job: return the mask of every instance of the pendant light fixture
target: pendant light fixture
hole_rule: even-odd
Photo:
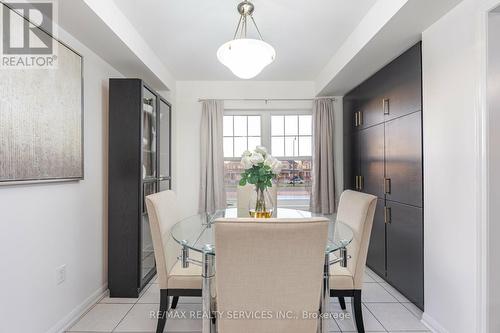
[[[254,5],[248,1],[244,1],[238,4],[237,9],[240,15],[239,21],[234,35],[232,40],[227,42],[220,47],[217,52],[217,57],[219,61],[227,67],[238,77],[244,79],[249,79],[256,76],[268,65],[274,61],[276,54],[274,48],[269,44],[263,41],[261,34],[252,15],[254,11]],[[247,38],[247,24],[250,19],[257,30],[260,39]]]

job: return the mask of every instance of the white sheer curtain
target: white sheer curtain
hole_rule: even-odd
[[[199,212],[212,212],[226,207],[226,197],[224,185],[224,168],[223,145],[223,123],[224,105],[222,100],[206,100],[202,102],[201,136],[201,167]]]
[[[335,205],[334,152],[334,107],[332,99],[318,99],[314,101],[312,114],[313,126],[313,163],[311,203],[311,211],[324,214],[333,214],[336,208]]]

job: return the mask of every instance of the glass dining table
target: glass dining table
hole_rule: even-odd
[[[182,263],[183,268],[188,268],[190,264],[201,265],[202,269],[202,305],[203,309],[202,324],[202,333],[215,333],[216,329],[212,314],[215,308],[215,285],[214,287],[216,249],[214,243],[213,223],[218,218],[238,218],[238,212],[237,208],[228,208],[212,214],[200,214],[191,216],[181,220],[172,227],[171,235],[174,240],[181,245],[181,252],[179,258]],[[296,209],[278,208],[275,213],[275,218],[308,218],[320,216],[330,219],[327,245],[325,249],[324,273],[321,296],[320,313],[326,312],[329,299],[329,266],[337,263],[346,268],[348,259],[347,246],[353,239],[352,229],[346,224],[336,220],[333,215],[322,215]],[[320,316],[318,332],[327,332],[327,326],[325,321],[328,316]],[[190,251],[195,251],[201,253],[201,260],[190,257]],[[334,252],[339,252],[332,258],[331,254]]]

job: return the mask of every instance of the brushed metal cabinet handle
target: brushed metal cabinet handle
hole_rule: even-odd
[[[383,109],[384,115],[389,115],[390,113],[390,102],[389,98],[384,98],[383,101]]]
[[[385,178],[384,185],[384,192],[387,194],[391,194],[391,179],[389,178]]]
[[[391,224],[392,220],[392,214],[391,207],[387,207],[387,205],[384,210],[384,220],[385,224]]]

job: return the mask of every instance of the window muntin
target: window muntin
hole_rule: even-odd
[[[275,158],[292,157],[308,157],[312,156],[312,115],[300,115],[294,114],[292,115],[271,115],[271,153]]]
[[[261,115],[225,115],[223,121],[223,142],[224,158],[239,158],[245,150],[253,150],[256,146],[261,145]]]

